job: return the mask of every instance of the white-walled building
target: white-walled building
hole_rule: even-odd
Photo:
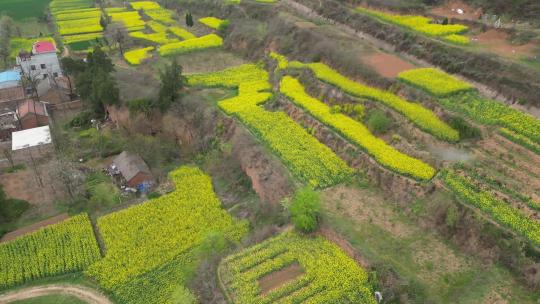
[[[60,64],[56,52],[56,48],[53,42],[45,41],[39,41],[33,44],[32,51],[31,53],[23,52],[19,53],[17,59],[17,63],[20,67],[24,75],[30,75],[37,78],[46,79],[51,76],[55,78],[62,75]]]

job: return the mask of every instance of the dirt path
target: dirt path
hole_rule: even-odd
[[[113,304],[110,300],[102,294],[94,290],[92,290],[86,287],[75,285],[44,285],[42,286],[32,287],[0,295],[0,304],[5,304],[20,300],[23,300],[53,294],[64,294],[73,296],[90,304]]]
[[[57,216],[44,220],[14,231],[10,232],[6,234],[0,239],[0,243],[12,240],[18,237],[35,231],[43,227],[58,223],[70,217],[66,212]]]

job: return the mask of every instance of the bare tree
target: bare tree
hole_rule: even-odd
[[[124,45],[128,42],[129,38],[128,32],[123,24],[119,23],[113,23],[108,25],[105,31],[105,36],[109,44],[112,45],[116,44],[120,51],[122,56],[124,52]]]
[[[21,84],[25,89],[29,87],[32,89],[32,94],[36,101],[39,101],[39,98],[38,87],[41,82],[42,79],[40,74],[38,73],[33,73],[31,69],[27,72],[25,72],[23,67],[23,69],[21,69],[22,74],[21,81],[20,79]]]

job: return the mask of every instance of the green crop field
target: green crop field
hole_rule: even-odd
[[[51,0],[0,0],[0,11],[10,16],[15,20],[21,20],[29,18],[38,18],[44,14],[46,8]]]

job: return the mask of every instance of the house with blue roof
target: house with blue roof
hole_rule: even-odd
[[[0,89],[15,87],[19,85],[20,85],[21,75],[19,71],[17,70],[7,70],[9,71],[0,72]]]
[[[26,95],[23,87],[20,82],[21,78],[20,70],[14,69],[0,72],[0,103],[11,101],[22,100],[26,98]]]

